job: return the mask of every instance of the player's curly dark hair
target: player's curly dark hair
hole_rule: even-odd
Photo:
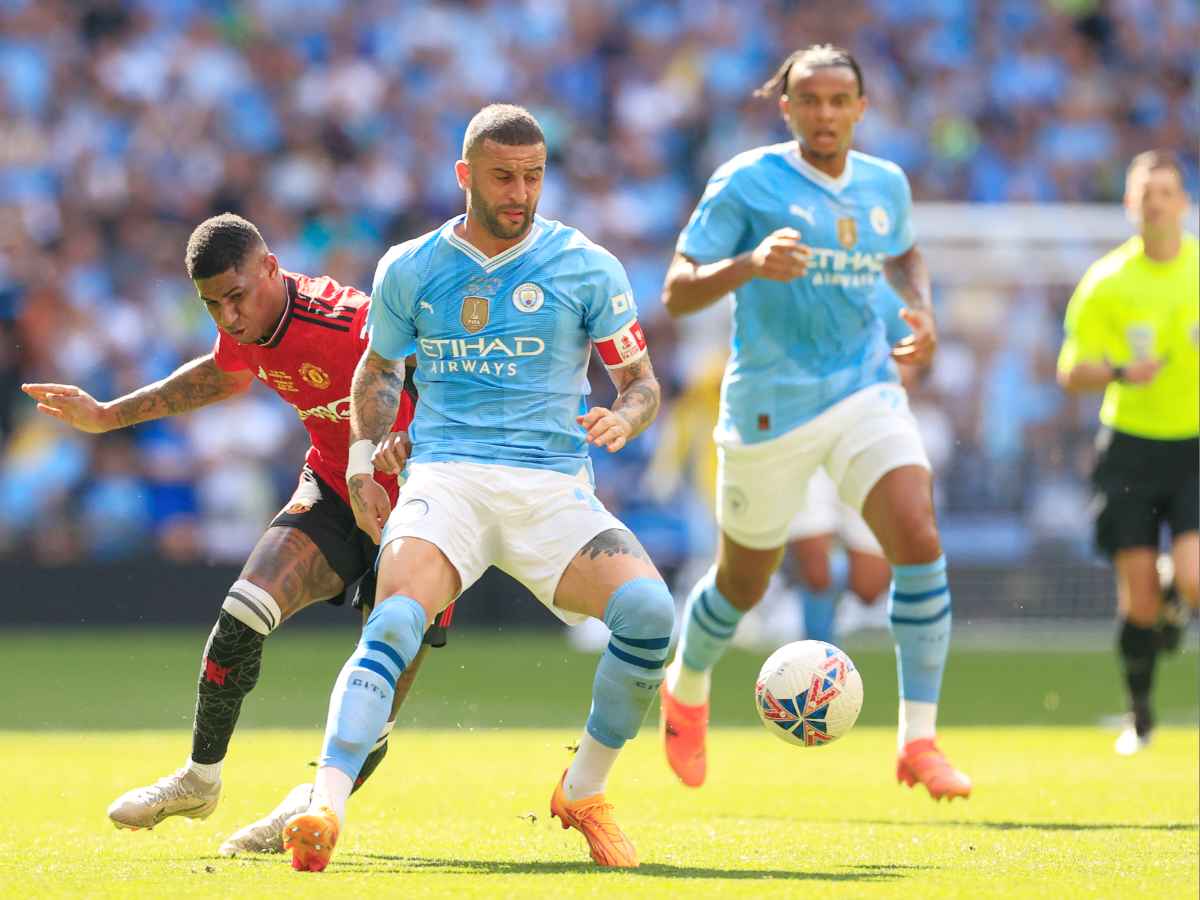
[[[240,216],[229,212],[208,218],[198,225],[190,235],[186,248],[185,261],[188,277],[194,280],[212,277],[232,268],[236,269],[244,262],[251,250],[266,246],[265,242],[254,224]]]
[[[779,66],[773,75],[754,92],[754,97],[770,97],[777,94],[786,95],[789,75],[792,68],[800,63],[810,69],[838,67],[846,67],[852,70],[858,86],[859,96],[865,95],[865,87],[861,68],[851,53],[843,48],[829,44],[815,44],[793,51]]]
[[[539,123],[533,115],[523,107],[507,104],[491,104],[483,108],[473,117],[468,125],[463,143],[463,159],[468,159],[488,139],[505,146],[525,146],[545,143],[545,138]]]

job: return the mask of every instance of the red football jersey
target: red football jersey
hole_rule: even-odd
[[[284,271],[288,305],[274,335],[264,344],[242,344],[220,330],[214,346],[214,357],[217,367],[229,372],[248,370],[295,408],[312,441],[305,462],[349,503],[345,477],[348,458],[350,391],[354,371],[368,343],[365,329],[370,297],[352,287],[344,287],[326,276],[316,278]],[[414,404],[412,396],[404,390],[393,431],[406,430],[412,420]],[[397,489],[396,478],[376,472],[376,477],[395,503]]]

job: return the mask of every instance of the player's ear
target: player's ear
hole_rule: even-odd
[[[264,254],[263,264],[265,275],[271,279],[275,278],[279,271],[279,262],[276,255],[269,251]]]
[[[790,103],[788,94],[784,93],[779,96],[778,105],[779,112],[784,121],[790,125]]]
[[[461,190],[466,191],[470,189],[471,183],[470,179],[471,175],[470,165],[468,161],[464,159],[458,159],[455,164],[455,173],[457,182]]]

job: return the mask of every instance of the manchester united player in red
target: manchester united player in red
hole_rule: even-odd
[[[356,526],[346,491],[350,382],[367,342],[364,332],[369,296],[326,277],[315,278],[283,271],[253,223],[229,213],[207,219],[192,232],[186,251],[186,268],[219,332],[212,352],[189,362],[164,379],[112,401],[99,402],[77,386],[27,383],[22,389],[37,401],[39,410],[86,432],[98,433],[192,410],[245,393],[257,378],[295,408],[312,440],[295,494],[262,535],[224,601],[201,662],[191,758],[185,766],[153,784],[127,792],[112,803],[107,813],[118,828],[151,828],[171,815],[205,819],[216,808],[220,790],[220,770],[244,698],[258,682],[264,639],[294,613],[316,602],[340,597],[349,585],[360,582],[354,603],[367,613],[373,602],[375,543]],[[220,848],[226,856],[242,851],[281,851],[281,822],[307,806],[311,784],[296,787],[272,814],[232,835]],[[413,397],[405,392],[390,436],[381,445],[375,457],[381,468],[395,470],[405,454],[406,430],[412,416]],[[397,685],[393,713],[356,779],[360,785],[382,761],[394,717],[423,659],[424,645]],[[426,635],[426,645],[442,646],[449,619],[444,614]],[[397,489],[395,477],[376,472],[394,503]]]

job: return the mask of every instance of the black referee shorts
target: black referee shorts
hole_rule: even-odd
[[[1200,529],[1200,438],[1177,440],[1148,439],[1109,429],[1102,429],[1097,438],[1098,459],[1092,478],[1096,513],[1095,538],[1098,549],[1110,556],[1123,549],[1137,547],[1159,548],[1163,524],[1168,527],[1173,538],[1183,533]]]
[[[331,567],[348,588],[354,586],[352,608],[370,611],[374,603],[376,587],[375,563],[379,548],[369,536],[358,528],[352,509],[340,495],[306,464],[302,469],[298,486],[288,506],[271,521],[269,527],[290,527],[301,531],[313,541]],[[445,645],[450,616],[439,616],[426,633],[424,642],[437,648]],[[342,595],[327,601],[335,605],[343,605],[346,597]]]

